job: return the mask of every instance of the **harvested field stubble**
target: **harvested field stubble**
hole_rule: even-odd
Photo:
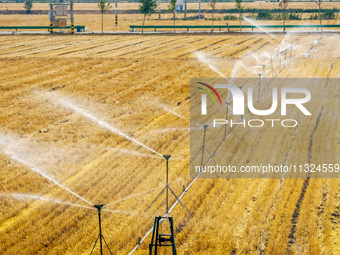
[[[136,244],[139,237],[143,237],[152,225],[154,216],[164,212],[164,197],[156,202],[147,213],[143,212],[164,186],[164,159],[137,155],[160,156],[130,140],[135,139],[161,154],[180,154],[183,158],[171,160],[169,180],[172,189],[178,194],[191,182],[188,169],[189,131],[190,77],[219,77],[214,69],[227,76],[243,78],[256,77],[244,67],[251,68],[258,65],[257,59],[265,59],[267,53],[271,55],[283,40],[294,45],[295,64],[281,71],[279,78],[338,78],[340,73],[339,35],[299,35],[289,34],[284,36],[254,35],[232,36],[65,36],[61,37],[41,36],[0,37],[0,122],[0,194],[0,254],[89,254],[98,233],[97,215],[95,210],[36,199],[28,199],[14,194],[38,195],[53,200],[87,206],[87,203],[30,169],[37,168],[92,203],[109,203],[119,201],[106,208],[114,211],[102,211],[103,233],[110,248],[117,254],[128,254]],[[240,254],[251,253],[284,254],[288,250],[294,254],[337,254],[339,250],[338,193],[339,179],[310,179],[304,191],[305,179],[198,179],[182,199],[194,216],[190,216],[178,205],[171,213],[175,220],[178,254],[223,254],[235,251]],[[304,123],[295,131],[282,132],[278,129],[272,130],[273,143],[269,145],[265,140],[249,140],[249,146],[254,146],[253,154],[244,154],[246,143],[241,143],[234,135],[227,141],[233,149],[233,162],[246,162],[249,157],[270,157],[278,162],[316,160],[339,161],[339,153],[327,154],[326,149],[339,151],[339,144],[331,143],[339,137],[339,116],[326,109],[339,108],[339,89],[337,84],[331,84],[327,87],[311,86],[312,95],[321,95],[317,102],[325,106],[322,111],[317,104],[309,106],[314,116],[320,114],[320,123]],[[146,254],[148,247],[149,237],[134,254]],[[292,136],[296,137],[293,144],[284,142]],[[244,140],[247,131],[237,131]],[[197,53],[206,57],[198,60]],[[131,139],[122,136],[117,131],[122,132]],[[303,190],[303,199],[299,202]],[[171,197],[171,205],[175,200]]]

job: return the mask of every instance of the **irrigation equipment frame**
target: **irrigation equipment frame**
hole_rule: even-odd
[[[99,204],[93,206],[98,210],[99,224],[99,233],[97,238],[91,251],[90,255],[92,254],[99,238],[100,242],[100,254],[103,255],[103,241],[102,243],[103,239],[105,243],[111,255],[112,255],[112,253],[102,233],[101,220],[101,209],[102,209],[104,205],[99,203]]]

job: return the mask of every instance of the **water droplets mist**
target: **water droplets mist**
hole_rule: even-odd
[[[43,93],[44,96],[51,101],[76,113],[81,115],[89,120],[106,129],[117,135],[121,136],[130,141],[146,149],[150,152],[151,152],[160,156],[162,156],[163,155],[154,150],[148,146],[127,134],[105,121],[96,116],[95,114],[90,112],[90,111],[83,108],[75,103],[71,99],[61,95],[56,94],[50,95],[46,93]]]
[[[24,159],[22,158],[20,154],[18,154],[15,150],[3,149],[3,152],[10,158],[18,163],[23,165],[27,167],[34,172],[40,175],[46,179],[50,181],[61,188],[65,190],[71,194],[82,200],[87,203],[91,205],[93,205],[93,204],[67,187],[63,185],[47,174],[47,173],[40,169],[38,167],[31,163],[29,163]]]

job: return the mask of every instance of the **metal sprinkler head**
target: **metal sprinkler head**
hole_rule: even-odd
[[[172,156],[170,155],[163,155],[163,157],[167,160]]]
[[[207,129],[208,127],[208,125],[203,125],[204,129]]]
[[[98,213],[100,213],[102,208],[103,208],[104,205],[99,203],[98,205],[94,205],[94,206],[98,211]]]

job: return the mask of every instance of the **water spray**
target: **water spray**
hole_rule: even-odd
[[[61,99],[55,96],[53,98],[47,98],[52,101],[57,100],[58,103],[67,108],[87,118],[88,119],[104,128],[108,129],[109,130],[113,133],[117,134],[138,145],[160,156],[162,156],[163,155],[154,150],[143,143],[133,138],[114,127],[108,123],[100,119],[92,113],[88,112],[75,104],[71,102],[66,98],[61,98]]]
[[[42,197],[44,196],[26,194],[14,193],[0,193],[0,196],[17,199],[25,199],[38,200],[42,200],[42,201],[54,203],[61,204],[83,208],[89,209],[93,210],[93,208],[88,206],[80,205],[69,202],[60,201],[60,200],[52,198]]]
[[[228,78],[221,72],[211,63],[208,62],[211,62],[207,59],[206,55],[200,52],[195,52],[195,55],[198,60],[202,63],[206,65],[213,71],[222,77],[226,79]],[[229,78],[228,80],[230,81]]]
[[[103,235],[102,236],[101,219],[101,211],[104,206],[105,205],[98,203],[100,204],[94,205],[93,206],[98,210],[99,224],[99,234],[91,251],[90,255],[92,254],[98,240],[99,238],[100,242],[100,254],[102,255],[103,253],[102,239],[105,243],[111,255],[112,255],[112,253],[109,248],[107,243]]]
[[[56,185],[63,189],[82,200],[92,206],[93,204],[78,194],[63,185],[55,180],[51,177],[35,166],[30,165],[24,160],[16,155],[12,152],[6,151],[4,151],[6,155],[10,156],[11,159],[16,161],[28,167],[33,171],[39,174],[43,177],[49,180],[55,184]]]
[[[246,17],[243,18],[243,19],[248,22],[252,24],[252,25],[256,27],[261,31],[267,34],[272,37],[272,38],[277,39],[274,35],[270,33],[261,27],[261,25],[256,24],[255,21]]]

